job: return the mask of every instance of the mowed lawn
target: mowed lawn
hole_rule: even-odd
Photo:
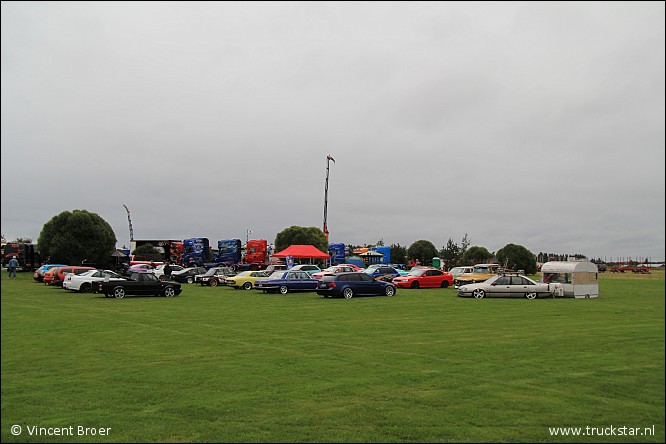
[[[10,282],[3,271],[1,284],[2,332],[2,442],[664,442],[664,272],[659,270],[648,276],[601,274],[599,299],[481,300],[457,298],[455,289],[399,290],[396,296],[331,300],[310,293],[271,295],[222,287],[212,288],[183,284],[184,292],[176,298],[133,297],[117,300],[89,294],[76,294],[38,284],[26,272]],[[551,428],[582,427],[578,436],[551,435]],[[621,428],[654,428],[655,436],[628,436],[630,430]],[[108,436],[77,434],[80,427],[108,429]],[[70,426],[74,436],[36,435],[35,425],[46,433],[66,432]],[[588,427],[614,436],[590,436]]]

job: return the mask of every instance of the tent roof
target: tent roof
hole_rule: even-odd
[[[307,258],[326,259],[330,258],[330,255],[322,252],[312,245],[291,245],[285,249],[272,255],[275,257],[284,258],[290,256],[297,258]]]

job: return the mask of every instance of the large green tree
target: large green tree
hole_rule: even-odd
[[[496,255],[499,263],[506,268],[517,270],[523,270],[527,274],[533,274],[537,272],[537,265],[536,256],[526,248],[523,246],[510,243],[498,251]]]
[[[432,242],[425,240],[418,240],[413,243],[407,250],[407,255],[409,259],[419,260],[422,265],[429,264],[432,262],[432,258],[437,256],[438,252],[436,248]]]
[[[391,262],[397,264],[403,264],[407,262],[407,251],[406,247],[402,246],[398,243],[399,244],[390,244],[390,252]]]
[[[443,247],[439,252],[439,257],[446,263],[449,268],[461,265],[462,255],[462,251],[460,247],[450,238],[447,243],[446,247]]]
[[[117,240],[112,228],[106,221],[97,214],[82,210],[73,210],[72,212],[64,211],[45,223],[38,238],[38,247],[42,256],[50,258],[51,262],[57,262],[71,264],[79,264],[85,259],[91,262],[102,264],[108,263],[114,250]]]
[[[324,233],[320,228],[313,227],[292,226],[283,230],[276,235],[275,244],[275,248],[278,252],[292,245],[312,245],[323,252],[328,252],[328,242]]]
[[[485,263],[493,257],[493,254],[488,251],[485,247],[473,246],[465,250],[462,259],[464,265],[474,265],[480,263]]]

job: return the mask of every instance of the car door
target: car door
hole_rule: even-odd
[[[375,278],[365,273],[359,273],[355,274],[353,279],[354,293],[361,295],[373,295],[378,294],[378,287],[380,287],[383,292],[383,286],[377,282]]]
[[[295,271],[290,273],[289,274],[290,278],[290,283],[289,285],[291,289],[300,291],[305,290],[311,289],[312,285],[311,284],[312,279],[306,271]]]
[[[488,296],[495,297],[512,297],[512,292],[511,277],[507,276],[499,276],[491,285],[487,292]]]
[[[428,287],[431,288],[436,287],[440,287],[442,279],[443,273],[439,270],[427,270],[424,277],[424,283],[425,283],[424,287]]]
[[[137,285],[137,294],[155,294],[161,292],[161,285],[159,279],[151,273],[141,273],[139,276],[139,282]]]
[[[511,297],[516,297],[521,298],[525,296],[525,294],[531,291],[536,291],[536,288],[527,280],[520,276],[511,276]]]

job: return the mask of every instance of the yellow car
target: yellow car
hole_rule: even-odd
[[[463,285],[480,283],[498,274],[502,270],[499,264],[476,264],[474,267],[472,272],[463,274],[454,279],[455,288],[458,288]]]
[[[249,290],[253,288],[256,280],[268,277],[268,274],[263,271],[242,271],[235,276],[226,278],[226,285],[234,288],[235,289],[242,289]]]

